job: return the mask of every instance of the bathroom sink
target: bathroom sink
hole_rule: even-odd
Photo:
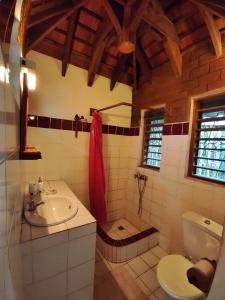
[[[29,211],[28,203],[25,208],[24,213],[25,218],[29,224],[37,226],[50,226],[59,224],[65,222],[69,220],[75,216],[78,210],[78,206],[75,199],[69,197],[57,195],[58,196],[46,197],[42,197],[41,201],[43,201],[43,203],[37,206],[33,211]]]

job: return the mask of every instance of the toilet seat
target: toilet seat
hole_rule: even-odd
[[[167,294],[177,299],[199,299],[204,296],[203,292],[193,285],[189,283],[186,273],[189,268],[193,267],[193,264],[189,260],[184,257],[180,255],[169,255],[162,258],[159,263],[157,269],[157,275],[159,282],[161,286]]]

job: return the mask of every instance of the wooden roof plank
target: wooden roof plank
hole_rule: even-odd
[[[63,21],[69,17],[76,12],[76,10],[85,4],[86,0],[78,0],[80,1],[76,1],[76,2],[70,10],[65,14],[64,13],[58,16],[56,16],[38,25],[33,27],[29,30],[28,29],[27,39],[27,43],[25,51],[26,53],[30,51],[32,49],[42,40],[53,30]]]
[[[70,59],[73,43],[73,39],[76,26],[78,18],[78,13],[76,10],[75,14],[70,17],[66,39],[64,47],[64,51],[62,59],[62,76],[65,76],[66,74],[66,73]]]
[[[43,22],[48,19],[66,12],[70,10],[69,9],[73,8],[72,7],[72,6],[65,3],[63,3],[63,4],[52,7],[47,10],[45,10],[41,12],[30,17],[29,23],[28,23],[27,27],[28,29]]]

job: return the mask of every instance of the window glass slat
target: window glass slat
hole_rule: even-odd
[[[160,166],[161,157],[162,135],[164,119],[162,110],[159,111],[155,110],[156,111],[151,111],[146,113],[146,115],[144,119],[145,124],[144,125],[143,149],[142,164],[145,166],[157,168],[161,167]]]
[[[201,109],[197,109],[197,114],[195,134],[193,141],[193,147],[192,164],[191,166],[192,170],[192,174],[198,177],[207,178],[211,180],[221,181],[225,183],[225,98],[223,98],[213,106],[213,101],[208,101],[206,106],[204,106],[204,100],[201,100],[199,105]]]

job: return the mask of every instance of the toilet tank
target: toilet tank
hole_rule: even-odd
[[[219,254],[220,244],[222,237],[223,226],[219,224],[192,211],[187,211],[189,212],[184,213],[182,217],[183,234],[184,244],[184,249],[188,257],[194,262],[199,260],[204,257],[217,260]]]

